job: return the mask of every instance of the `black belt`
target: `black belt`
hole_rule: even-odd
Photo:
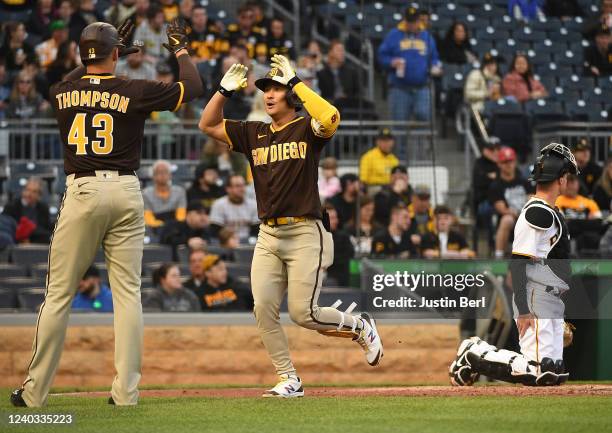
[[[74,178],[77,179],[85,177],[96,177],[96,172],[94,171],[88,171],[84,172],[74,173]],[[118,172],[120,176],[128,175],[135,176],[137,176],[136,175],[135,171],[131,170],[119,170]]]

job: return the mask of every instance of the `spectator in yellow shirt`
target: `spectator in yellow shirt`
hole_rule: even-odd
[[[375,147],[366,152],[360,159],[360,180],[365,184],[369,186],[389,185],[391,170],[399,164],[399,160],[392,152],[395,143],[395,139],[389,128],[383,128],[376,138]]]

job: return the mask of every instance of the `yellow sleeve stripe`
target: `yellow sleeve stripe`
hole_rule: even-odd
[[[226,125],[226,119],[223,119],[223,130],[225,135],[226,141],[229,144],[230,150],[233,150],[233,144],[227,132]]]
[[[512,253],[513,255],[517,255],[531,258],[535,258],[535,256],[528,254],[516,252],[513,251]]]
[[[179,109],[182,103],[184,95],[184,85],[180,80],[178,83],[180,87],[180,93],[178,101],[176,107],[171,111],[175,112]]]

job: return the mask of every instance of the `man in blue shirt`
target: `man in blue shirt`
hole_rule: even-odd
[[[93,264],[87,271],[79,283],[78,292],[73,300],[72,307],[73,310],[101,312],[113,312],[112,296],[110,288],[101,282],[100,273]]]
[[[378,50],[379,62],[388,72],[388,80],[390,87],[389,100],[391,113],[393,120],[404,121],[414,119],[420,121],[430,121],[431,106],[428,82],[430,73],[438,76],[441,72],[441,66],[434,38],[426,31],[420,28],[418,11],[411,7],[406,10],[405,19],[397,27],[388,33]]]

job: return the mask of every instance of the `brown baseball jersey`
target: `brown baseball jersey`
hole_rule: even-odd
[[[297,118],[276,130],[268,123],[253,121],[243,121],[225,120],[224,124],[227,140],[232,150],[245,154],[250,164],[255,186],[259,219],[307,216],[321,219],[321,207],[318,189],[318,169],[321,150],[331,137],[321,137],[314,132],[312,117],[306,116]]]
[[[178,109],[183,100],[184,84],[179,82],[169,84],[156,81],[124,79],[108,74],[90,74],[73,81],[61,81],[50,88],[50,99],[56,115],[64,148],[64,171],[68,174],[101,170],[135,170],[139,169],[145,119],[154,111],[173,110]]]

